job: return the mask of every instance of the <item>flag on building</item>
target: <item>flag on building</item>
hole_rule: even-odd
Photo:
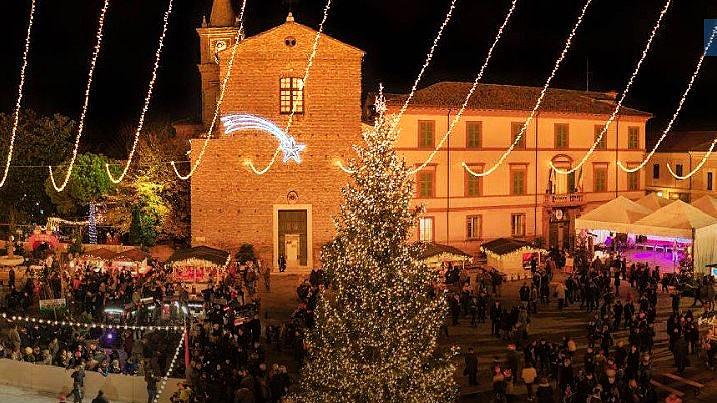
[[[706,46],[713,30],[717,27],[717,19],[704,19],[704,42],[705,46]],[[713,43],[708,51],[707,56],[717,56],[717,43]]]

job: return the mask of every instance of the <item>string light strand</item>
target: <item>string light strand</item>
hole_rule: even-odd
[[[323,15],[313,42],[312,49],[308,59],[303,78],[300,84],[300,90],[303,92],[316,56],[318,49],[320,38],[323,32],[324,26],[327,19],[330,8],[331,8],[332,0],[328,0],[323,11]],[[254,165],[252,160],[250,159],[245,160],[245,164],[255,175],[263,175],[268,172],[275,163],[281,151],[281,146],[278,146],[268,164],[264,168],[259,169]],[[285,133],[288,135],[292,125],[294,116],[296,112],[297,102],[291,101],[292,107],[291,112],[288,117]]]
[[[183,329],[183,326],[160,325],[145,326],[143,325],[126,325],[81,322],[66,320],[52,320],[39,318],[28,316],[22,316],[10,315],[4,312],[0,315],[5,319],[9,321],[25,322],[29,323],[44,324],[52,326],[87,328],[109,329],[126,330],[155,330],[178,331]]]
[[[69,181],[78,152],[80,141],[84,128],[85,122],[93,80],[96,63],[99,56],[102,44],[104,23],[106,14],[109,6],[110,0],[105,0],[100,13],[97,33],[96,34],[96,42],[91,59],[86,88],[84,95],[84,101],[78,125],[78,132],[75,141],[71,158],[62,184],[58,186],[55,179],[52,166],[48,166],[51,181],[54,188],[57,192],[62,192]]]
[[[494,50],[501,38],[504,30],[508,24],[517,4],[517,0],[512,0],[511,6],[491,46],[488,51],[486,58],[479,72],[475,78],[472,86],[467,94],[461,107],[451,123],[448,129],[434,150],[430,153],[428,157],[422,164],[415,168],[409,170],[409,174],[411,175],[415,174],[425,168],[430,163],[441,148],[446,140],[449,138],[457,124],[460,120],[468,105],[470,99],[473,95],[491,59]]]
[[[25,73],[28,63],[28,57],[30,49],[31,34],[34,20],[36,5],[35,0],[31,0],[31,5],[25,42],[20,71],[20,79],[18,87],[18,94],[15,106],[15,110],[9,143],[8,154],[2,178],[0,181],[0,187],[1,189],[4,185],[8,176],[9,168],[12,160],[16,135],[19,122],[20,108],[21,108],[24,91],[25,77],[26,79]]]
[[[671,4],[671,0],[667,0],[664,7],[659,15],[658,19],[651,32],[648,40],[639,60],[636,65],[621,96],[612,113],[604,125],[600,133],[584,156],[577,165],[568,169],[561,169],[555,166],[551,160],[549,164],[554,171],[559,174],[566,175],[575,172],[583,166],[594,152],[597,146],[600,142],[617,116],[621,109],[624,101],[629,93],[634,82],[641,69],[641,67],[649,52],[654,38],[659,30],[661,23]]]
[[[694,169],[685,175],[677,175],[673,170],[669,162],[666,164],[669,172],[673,177],[679,180],[683,180],[688,179],[700,170],[701,170],[704,165],[712,153],[714,149],[717,144],[717,138],[715,138],[711,144],[708,150]]]
[[[162,378],[158,387],[156,395],[154,398],[153,403],[158,403],[170,376],[174,369],[179,353],[184,345],[186,334],[184,332],[180,338],[179,342],[172,359],[165,374]]]
[[[247,0],[243,0],[240,12],[239,21],[239,27],[236,33],[230,56],[227,65],[227,71],[225,76],[222,81],[219,96],[208,131],[205,133],[203,145],[196,160],[192,165],[189,172],[185,175],[180,174],[176,166],[176,161],[169,161],[176,175],[182,180],[186,180],[192,177],[200,165],[205,154],[220,112],[221,106],[224,100],[228,84],[232,71],[239,43],[242,39],[243,32],[244,16]]]
[[[126,175],[131,164],[145,120],[146,115],[153,95],[154,86],[157,79],[159,66],[169,21],[173,6],[173,0],[169,0],[167,9],[163,18],[163,25],[155,55],[155,59],[152,72],[144,102],[143,107],[141,111],[136,130],[134,134],[134,138],[127,161],[120,175],[116,178],[111,174],[109,162],[105,164],[106,172],[110,180],[116,184],[120,183]]]
[[[704,51],[700,58],[684,92],[673,115],[655,145],[642,162],[634,168],[627,168],[620,160],[616,163],[623,171],[631,173],[643,168],[648,163],[664,139],[668,134],[679,115],[696,79],[700,73],[703,62],[708,53],[717,34],[717,26],[712,31],[705,46]],[[699,170],[706,160],[706,157],[702,163],[697,166],[694,170],[687,175],[683,177],[674,174],[668,162],[668,170],[676,179],[687,179]],[[706,155],[707,158],[711,154],[714,143]]]
[[[519,142],[526,131],[530,123],[534,118],[544,98],[551,83],[568,52],[572,44],[572,41],[578,29],[581,25],[587,11],[593,0],[587,0],[570,34],[567,39],[560,55],[556,61],[552,70],[546,81],[537,101],[528,118],[524,123],[520,131],[510,146],[500,157],[497,162],[484,172],[475,172],[464,162],[460,163],[469,174],[478,177],[486,176],[494,172],[505,160]]]
[[[424,73],[430,64],[438,44],[443,34],[443,31],[450,21],[456,5],[457,0],[452,0],[442,24],[439,29],[430,49],[426,56],[424,63],[413,85],[409,94],[396,117],[392,127],[391,128],[392,131],[397,128],[400,121],[415,93]]]

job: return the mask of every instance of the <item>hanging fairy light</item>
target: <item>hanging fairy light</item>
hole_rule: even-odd
[[[185,175],[180,174],[176,166],[176,161],[169,161],[176,175],[182,180],[186,180],[193,176],[201,163],[205,154],[215,126],[219,116],[220,110],[224,100],[228,83],[231,75],[235,59],[239,43],[242,39],[243,33],[244,16],[246,5],[246,0],[243,0],[239,17],[239,26],[237,30],[229,59],[227,65],[227,71],[225,76],[221,83],[219,95],[208,131],[205,133],[203,145],[196,160],[192,165],[189,172]]]
[[[97,228],[96,223],[97,225],[96,212],[96,203],[91,202],[89,207],[88,226],[88,235],[90,244],[97,244]]]
[[[449,138],[458,122],[461,118],[484,73],[492,56],[494,50],[501,38],[504,31],[508,24],[517,4],[517,0],[512,0],[511,6],[503,22],[499,28],[498,32],[488,51],[486,58],[477,75],[470,90],[467,94],[462,106],[451,123],[448,129],[435,148],[424,162],[416,168],[409,170],[409,174],[413,175],[423,169],[430,163],[437,153],[442,147],[445,141]],[[424,63],[424,67],[421,71],[407,99],[404,103],[397,117],[397,121],[404,114],[410,101],[414,94],[418,83],[423,72],[428,65]],[[334,165],[344,172],[350,174],[355,173],[352,169],[344,165],[341,160],[335,160]],[[438,41],[436,40],[429,54],[428,61],[432,58],[433,50]],[[442,26],[436,39],[440,38],[443,26]],[[450,18],[450,13],[453,9],[453,6],[449,11],[447,18]],[[448,22],[445,20],[444,25]]]
[[[587,0],[573,28],[566,41],[562,51],[555,63],[553,68],[544,85],[532,111],[514,140],[507,150],[503,153],[495,164],[483,172],[475,172],[464,162],[461,163],[464,169],[473,176],[480,177],[486,176],[494,172],[505,160],[519,142],[526,131],[530,123],[534,118],[543,101],[549,87],[558,70],[566,56],[572,44],[572,40],[581,24],[592,0]]]
[[[669,172],[673,177],[679,180],[683,180],[688,179],[700,170],[704,165],[712,153],[714,149],[717,144],[717,137],[712,142],[708,150],[697,165],[696,165],[694,169],[685,175],[679,175],[674,172],[669,162],[666,164]]]
[[[156,326],[134,325],[128,325],[80,322],[68,320],[53,320],[38,318],[30,316],[10,315],[4,312],[0,314],[3,319],[10,321],[44,324],[49,326],[64,327],[89,328],[126,330],[155,330],[178,331],[183,330],[183,326],[161,325]],[[105,311],[109,311],[112,308],[106,308]]]
[[[517,4],[517,0],[512,0],[511,6],[491,46],[488,51],[486,58],[477,75],[470,90],[467,94],[461,107],[451,123],[448,129],[435,148],[424,162],[416,168],[409,170],[409,174],[413,175],[425,168],[432,160],[443,145],[445,141],[449,138],[457,124],[461,118],[467,107],[470,99],[473,95],[488,65],[494,50],[501,38],[504,30],[509,22]]]
[[[679,115],[696,79],[701,71],[703,62],[711,47],[717,34],[717,26],[712,31],[705,46],[704,51],[699,59],[695,69],[673,115],[655,145],[642,162],[634,168],[627,168],[620,160],[616,163],[623,171],[632,173],[644,167],[652,157],[664,139],[668,134]],[[702,160],[691,172],[684,176],[675,175],[669,163],[667,165],[668,170],[676,179],[686,179],[690,177],[700,169],[711,153],[715,143],[713,142],[708,152]]]
[[[48,166],[51,181],[54,188],[57,192],[62,192],[69,181],[78,152],[80,141],[84,128],[85,122],[93,80],[96,63],[99,56],[102,44],[105,16],[109,6],[110,0],[105,0],[99,16],[98,29],[96,35],[96,41],[90,63],[86,88],[84,95],[84,101],[78,125],[78,132],[76,136],[71,158],[63,182],[58,186],[54,176],[52,166]]]
[[[184,332],[180,338],[179,342],[165,375],[163,376],[157,389],[157,393],[153,401],[154,403],[158,403],[161,395],[167,383],[170,376],[174,369],[179,353],[184,345],[184,342],[186,335]]]
[[[582,167],[593,153],[612,123],[615,119],[620,111],[625,100],[640,70],[642,65],[648,54],[654,39],[660,27],[661,23],[671,4],[671,0],[667,0],[664,7],[659,15],[658,19],[652,30],[648,40],[646,44],[631,76],[628,81],[627,85],[609,118],[606,122],[601,131],[587,152],[576,166],[566,169],[561,169],[555,166],[553,161],[549,161],[550,167],[558,174],[566,175],[575,172]]]
[[[302,81],[299,84],[300,90],[303,93],[304,88],[309,77],[310,70],[313,65],[318,49],[320,38],[323,32],[324,27],[331,6],[332,0],[328,0],[323,11],[323,16],[315,36],[311,52],[308,59],[307,64]],[[269,171],[276,161],[278,156],[282,150],[281,144],[273,154],[269,162],[264,168],[258,169],[249,158],[245,161],[245,165],[256,175],[263,175]],[[296,110],[297,103],[292,101],[292,107],[291,112],[288,117],[286,128],[284,131],[288,136],[292,125]]]
[[[7,158],[2,178],[0,181],[0,188],[4,186],[9,173],[9,169],[12,159],[14,148],[14,143],[19,122],[20,108],[21,108],[24,91],[25,77],[26,79],[25,73],[28,63],[28,57],[30,49],[30,44],[32,27],[34,22],[34,18],[36,6],[35,0],[31,0],[31,5],[25,42],[20,71],[20,79],[18,87],[18,94],[16,102],[12,128],[11,132]]]
[[[160,62],[169,20],[173,6],[173,0],[169,0],[167,9],[163,18],[163,26],[158,45],[155,55],[155,59],[143,107],[141,111],[137,127],[135,131],[134,138],[127,161],[120,175],[116,178],[111,174],[109,162],[105,164],[106,172],[110,180],[116,184],[120,183],[126,175],[131,164],[145,120],[145,118],[153,93],[155,83],[157,79],[157,75]]]
[[[429,66],[434,54],[436,48],[442,36],[444,30],[450,21],[455,8],[456,0],[452,0],[449,8],[441,26],[440,27],[437,34],[427,55],[423,65],[413,85],[409,94],[394,121],[392,128],[392,130],[395,130],[407,108],[415,93],[425,71]]]

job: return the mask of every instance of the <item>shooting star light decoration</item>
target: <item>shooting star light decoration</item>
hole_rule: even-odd
[[[290,160],[294,160],[299,165],[302,161],[300,153],[305,150],[306,145],[302,143],[298,143],[294,137],[289,135],[274,123],[261,117],[249,114],[229,114],[220,118],[224,126],[224,133],[229,134],[241,131],[253,130],[264,131],[274,136],[279,142],[279,147],[283,153],[283,162],[286,163]]]

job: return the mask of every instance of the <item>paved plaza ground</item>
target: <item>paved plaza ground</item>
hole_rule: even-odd
[[[36,392],[29,391],[7,385],[0,385],[0,402],[7,403],[58,403],[58,398],[50,396],[49,394],[40,394]],[[114,400],[110,403],[125,403],[123,402]],[[84,401],[89,403],[94,396]]]
[[[456,379],[460,383],[463,396],[460,402],[489,402],[492,396],[489,367],[495,357],[503,358],[508,344],[490,335],[490,323],[479,324],[477,328],[470,327],[470,318],[462,318],[458,326],[449,326],[449,338],[441,337],[441,345],[457,345],[464,349],[474,346],[479,356],[479,387],[467,388],[467,377],[459,376],[463,370],[463,360],[461,356],[456,359],[458,369]],[[691,356],[691,367],[685,372],[684,377],[705,384],[704,390],[697,397],[682,385],[664,382],[658,374],[662,372],[674,372],[672,355],[668,349],[668,340],[665,332],[666,320],[671,311],[670,299],[667,294],[659,294],[658,313],[655,329],[656,333],[653,360],[655,379],[686,393],[684,402],[708,402],[717,401],[717,374],[705,368],[704,357]],[[576,368],[580,368],[583,361],[582,357],[587,346],[587,330],[586,325],[591,315],[579,308],[579,304],[575,304],[559,312],[557,308],[557,301],[553,300],[549,305],[539,305],[537,315],[533,315],[529,329],[531,339],[541,337],[551,341],[558,341],[564,336],[572,337],[578,345]],[[296,307],[297,301],[295,290],[304,277],[297,275],[274,275],[272,279],[272,291],[267,293],[262,287],[262,314],[267,315],[269,322],[286,320]],[[505,306],[511,306],[518,301],[518,290],[522,284],[522,280],[504,284],[501,300]],[[283,360],[293,369],[297,369],[289,356],[273,354],[268,360]],[[628,332],[624,330],[615,333],[615,342],[622,340],[627,341]],[[519,401],[525,401],[525,387],[518,384],[516,388],[521,394]],[[620,293],[623,298],[630,292],[637,293],[623,284]],[[687,309],[692,302],[692,298],[682,298],[682,308]],[[658,390],[659,396],[664,399],[665,393]],[[701,309],[696,308],[696,314]]]

